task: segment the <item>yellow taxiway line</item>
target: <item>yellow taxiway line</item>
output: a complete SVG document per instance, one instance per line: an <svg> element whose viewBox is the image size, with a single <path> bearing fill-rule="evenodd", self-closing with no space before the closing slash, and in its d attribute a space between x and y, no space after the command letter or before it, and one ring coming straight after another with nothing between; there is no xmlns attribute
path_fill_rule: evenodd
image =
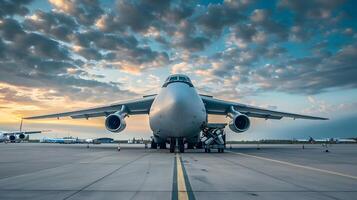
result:
<svg viewBox="0 0 357 200"><path fill-rule="evenodd" d="M187 200L189 199L186 187L184 175L182 167L181 158L180 160L179 154L176 154L177 173L177 177L178 195L178 200Z"/></svg>

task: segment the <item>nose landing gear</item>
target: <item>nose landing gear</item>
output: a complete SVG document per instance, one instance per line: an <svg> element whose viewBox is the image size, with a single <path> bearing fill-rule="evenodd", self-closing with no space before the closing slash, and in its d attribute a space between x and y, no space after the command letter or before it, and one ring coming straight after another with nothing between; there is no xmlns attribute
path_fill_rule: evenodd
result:
<svg viewBox="0 0 357 200"><path fill-rule="evenodd" d="M170 153L174 153L175 152L176 142L175 138L171 138L170 141Z"/></svg>
<svg viewBox="0 0 357 200"><path fill-rule="evenodd" d="M166 149L166 142L165 141L160 143L159 144L160 149Z"/></svg>
<svg viewBox="0 0 357 200"><path fill-rule="evenodd" d="M171 138L170 141L170 153L174 153L176 148L177 146L180 153L184 153L184 143L183 138Z"/></svg>
<svg viewBox="0 0 357 200"><path fill-rule="evenodd" d="M183 138L177 138L179 151L180 153L184 153L184 145Z"/></svg>

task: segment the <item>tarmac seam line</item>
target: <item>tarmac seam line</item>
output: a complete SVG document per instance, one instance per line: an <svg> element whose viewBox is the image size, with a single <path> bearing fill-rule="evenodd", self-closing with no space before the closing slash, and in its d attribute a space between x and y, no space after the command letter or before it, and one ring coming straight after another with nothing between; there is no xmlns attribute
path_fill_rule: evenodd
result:
<svg viewBox="0 0 357 200"><path fill-rule="evenodd" d="M268 161L277 163L294 167L310 170L320 172L329 174L334 175L340 176L342 177L349 178L357 180L357 176L355 176L338 172L331 171L329 170L321 169L313 167L296 164L284 161L282 161L274 159L248 154L236 152L230 151L226 151L230 153L244 156L258 159Z"/></svg>
<svg viewBox="0 0 357 200"><path fill-rule="evenodd" d="M75 192L64 198L63 200L66 200L74 196L87 188L96 183L113 174L118 171L122 168L129 165L130 164L150 154L147 153L143 155L138 157L137 158L126 163L117 168L111 172L94 181L78 190Z"/></svg>

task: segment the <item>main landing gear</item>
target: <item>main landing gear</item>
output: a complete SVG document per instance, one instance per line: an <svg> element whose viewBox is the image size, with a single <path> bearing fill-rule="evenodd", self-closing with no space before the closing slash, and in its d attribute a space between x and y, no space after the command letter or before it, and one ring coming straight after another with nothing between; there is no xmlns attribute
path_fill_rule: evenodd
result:
<svg viewBox="0 0 357 200"><path fill-rule="evenodd" d="M157 144L153 139L151 142L151 149L157 149Z"/></svg>
<svg viewBox="0 0 357 200"><path fill-rule="evenodd" d="M184 138L170 138L170 153L174 153L176 151L176 147L180 153L184 153L185 149L184 142ZM151 141L151 149L157 149L159 147L161 149L166 149L166 141L161 141L157 143L153 138ZM194 144L190 143L188 143L188 149L193 148L194 146Z"/></svg>
<svg viewBox="0 0 357 200"><path fill-rule="evenodd" d="M210 153L211 151L211 149L217 149L219 153L223 153L225 148L226 140L224 129L226 125L227 124L208 124L202 131L201 143L206 153Z"/></svg>
<svg viewBox="0 0 357 200"><path fill-rule="evenodd" d="M159 144L159 148L162 149L166 149L166 142L165 141L160 143Z"/></svg>

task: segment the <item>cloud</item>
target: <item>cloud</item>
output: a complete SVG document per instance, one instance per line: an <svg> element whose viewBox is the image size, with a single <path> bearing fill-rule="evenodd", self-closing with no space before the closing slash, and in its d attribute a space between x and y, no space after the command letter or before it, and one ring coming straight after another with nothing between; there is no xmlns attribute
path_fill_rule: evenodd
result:
<svg viewBox="0 0 357 200"><path fill-rule="evenodd" d="M305 21L309 19L311 20L318 19L316 20L321 20L330 18L333 14L333 10L335 10L345 2L343 1L338 0L322 1L317 0L307 1L294 1L282 0L278 3L278 7L287 8L289 9L296 14L295 17L296 23L304 23L309 21Z"/></svg>
<svg viewBox="0 0 357 200"><path fill-rule="evenodd" d="M148 31L151 27L154 27L167 32L174 27L166 22L176 23L183 19L189 17L193 12L192 4L191 1L171 1L161 0L157 1L147 0L134 1L120 0L117 4L115 11L102 15L100 19L96 22L97 27L104 31L111 32L117 31L122 32L129 29L135 32L139 32L144 33Z"/></svg>
<svg viewBox="0 0 357 200"><path fill-rule="evenodd" d="M29 11L29 9L25 6L32 2L32 0L19 0L15 1L7 0L2 0L4 1L0 1L0 19L7 16L19 15L23 16L27 14Z"/></svg>
<svg viewBox="0 0 357 200"><path fill-rule="evenodd" d="M242 49L247 48L249 44L254 43L259 45L265 43L267 38L266 34L262 31L257 29L254 25L250 24L238 24L240 25L233 26L231 29L230 37L228 38L227 43L229 45L235 45Z"/></svg>
<svg viewBox="0 0 357 200"><path fill-rule="evenodd" d="M184 62L179 62L181 63L177 63L172 66L171 71L172 74L176 74L183 73L187 74L190 73L193 69L192 65L190 63Z"/></svg>
<svg viewBox="0 0 357 200"><path fill-rule="evenodd" d="M122 96L132 96L136 93L119 89L119 84L113 83L107 83L89 79L90 77L83 74L71 74L69 69L81 69L83 64L72 58L72 54L68 47L55 40L38 33L26 31L20 23L13 19L8 18L3 20L0 25L1 45L2 50L1 52L2 60L0 64L2 71L0 75L0 82L18 86L23 86L37 88L46 88L55 90L59 94L63 95L75 100L84 98L89 101L94 99L102 101L109 100L113 97L113 94L120 94Z"/></svg>
<svg viewBox="0 0 357 200"><path fill-rule="evenodd" d="M0 87L1 99L6 101L9 102L26 103L35 103L35 101L30 97L26 95L20 93L14 89L7 87ZM5 106L4 108L6 108Z"/></svg>
<svg viewBox="0 0 357 200"><path fill-rule="evenodd" d="M206 11L202 15L198 17L198 24L201 25L207 34L220 35L224 27L232 25L244 20L246 16L241 13L247 7L249 3L246 1L225 1L221 4L209 4Z"/></svg>
<svg viewBox="0 0 357 200"><path fill-rule="evenodd" d="M324 57L320 56L295 59L289 59L285 64L284 62L279 65L267 65L254 71L253 81L259 83L264 83L264 90L276 90L291 93L296 93L315 94L338 88L356 88L357 86L354 76L357 74L357 70L355 66L355 59L357 55L357 47L355 43L344 47L334 55L327 55Z"/></svg>
<svg viewBox="0 0 357 200"><path fill-rule="evenodd" d="M24 23L23 23L25 28L32 31L38 31L50 36L54 37L56 39L69 42L73 34L79 29L79 25L72 16L59 12L45 12L38 9L36 12L29 16L25 18Z"/></svg>
<svg viewBox="0 0 357 200"><path fill-rule="evenodd" d="M86 25L92 25L100 16L103 12L103 11L99 2L100 1L94 0L69 0L71 1L65 0L49 0L49 1L58 11L66 13L71 15L72 16L76 19L78 23Z"/></svg>
<svg viewBox="0 0 357 200"><path fill-rule="evenodd" d="M255 9L252 13L250 17L251 21L257 25L262 27L262 28L266 30L266 32L277 35L279 37L284 39L286 38L288 34L287 29L284 25L277 22L272 19L271 12L266 9Z"/></svg>
<svg viewBox="0 0 357 200"><path fill-rule="evenodd" d="M329 2L313 1L304 4L300 2L280 1L270 9L263 6L258 8L254 1L227 1L202 5L189 1L156 1L146 0L130 1L120 0L111 8L103 9L100 1L75 1L51 0L52 10L41 9L30 11L27 7L30 1L20 1L16 4L9 1L0 2L14 9L0 9L0 53L2 72L0 81L17 86L51 88L71 98L78 98L79 94L88 97L98 91L98 97L110 98L110 93L122 93L128 96L133 96L137 93L122 89L122 84L108 80L108 74L101 73L97 74L89 72L95 68L98 70L117 69L130 75L140 76L144 72L164 69L170 66L173 73L187 73L202 79L200 87L210 90L215 89L222 95L226 92L238 96L241 91L253 90L252 95L259 91L280 91L291 93L316 94L336 88L356 88L351 76L355 73L353 65L355 47L354 42L341 43L339 52L330 51L331 45L328 37L338 34L351 38L354 32L354 27L337 26L343 12L339 10L341 3L334 1ZM290 46L299 45L306 39L314 38L308 45L307 55L296 55ZM329 27L314 26L320 19L324 23L333 22L334 31L330 30L330 34L321 34ZM225 89L215 88L215 83L234 88L229 91ZM281 12L287 15L287 19L278 18ZM318 8L318 13L313 13L313 8ZM24 15L19 18L13 15Z"/></svg>

